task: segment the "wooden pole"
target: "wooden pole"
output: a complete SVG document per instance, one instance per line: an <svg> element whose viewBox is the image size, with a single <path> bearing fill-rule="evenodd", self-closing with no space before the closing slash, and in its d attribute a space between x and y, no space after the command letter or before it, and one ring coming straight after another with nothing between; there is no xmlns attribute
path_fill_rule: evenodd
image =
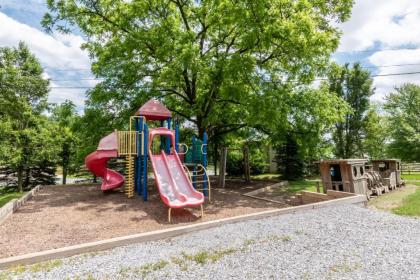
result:
<svg viewBox="0 0 420 280"><path fill-rule="evenodd" d="M224 188L225 186L226 165L227 157L227 147L223 147L222 150L220 161L219 174L219 187L220 187Z"/></svg>
<svg viewBox="0 0 420 280"><path fill-rule="evenodd" d="M249 150L248 146L244 146L243 150L244 162L244 169L245 181L246 183L250 183L251 179L250 178L250 173L249 156Z"/></svg>
<svg viewBox="0 0 420 280"><path fill-rule="evenodd" d="M320 193L320 182L318 181L316 181L316 187L317 193Z"/></svg>

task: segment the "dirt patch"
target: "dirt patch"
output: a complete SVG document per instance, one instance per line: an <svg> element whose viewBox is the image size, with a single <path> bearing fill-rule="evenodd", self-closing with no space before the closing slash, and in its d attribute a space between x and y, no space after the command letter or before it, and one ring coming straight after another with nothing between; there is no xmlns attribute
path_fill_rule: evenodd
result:
<svg viewBox="0 0 420 280"><path fill-rule="evenodd" d="M204 208L205 214L204 218L200 218L199 208L175 209L172 212L173 221L170 225L167 221L167 207L161 201L156 189L151 186L149 192L149 201L145 202L139 196L129 199L119 190L104 194L97 185L48 186L44 188L9 218L0 225L0 258L13 256L116 237L167 228L197 222L206 221L263 211L283 207L277 204L250 198L243 196L242 194L274 183L271 181L257 181L247 185L240 181L227 181L225 189L212 188L212 203L206 202Z"/></svg>

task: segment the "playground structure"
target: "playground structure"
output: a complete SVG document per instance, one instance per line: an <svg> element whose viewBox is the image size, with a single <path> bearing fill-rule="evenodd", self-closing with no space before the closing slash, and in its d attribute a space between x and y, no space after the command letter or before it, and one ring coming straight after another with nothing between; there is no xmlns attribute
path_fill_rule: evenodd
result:
<svg viewBox="0 0 420 280"><path fill-rule="evenodd" d="M366 195L369 199L373 195L379 196L384 193L394 190L394 189L403 185L400 174L400 161L396 159L374 160L372 161L372 165L367 165L368 159L335 159L333 160L323 160L319 162L322 182L325 191L330 190L347 192Z"/></svg>
<svg viewBox="0 0 420 280"><path fill-rule="evenodd" d="M179 143L179 125L172 122L172 114L167 108L157 101L149 100L130 118L129 131L116 131L101 139L97 149L85 158L86 167L93 173L102 178L101 190L105 191L121 187L125 184L125 192L128 197L133 197L136 193L143 197L144 202L148 200L148 191L147 187L149 160L155 179L155 183L162 200L168 207L168 220L171 221L171 208L180 208L200 206L203 216L203 204L205 195L210 199L211 190L209 177L207 173L207 136L205 132L201 141L194 135L192 140L193 144L190 150L186 144ZM126 177L113 170L107 168L108 159L117 157L125 157L126 165ZM160 126L153 128L149 127L148 122L158 121ZM184 157L184 163L180 159ZM183 147L182 153L179 148Z"/></svg>

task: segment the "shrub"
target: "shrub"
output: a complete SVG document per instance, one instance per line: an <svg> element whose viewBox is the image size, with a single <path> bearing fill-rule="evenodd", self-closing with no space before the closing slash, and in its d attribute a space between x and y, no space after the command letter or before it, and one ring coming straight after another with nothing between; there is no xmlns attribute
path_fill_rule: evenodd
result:
<svg viewBox="0 0 420 280"><path fill-rule="evenodd" d="M239 176L244 174L244 166L243 153L240 151L232 151L228 152L226 165L226 172L231 176ZM264 153L259 150L250 151L250 171L252 175L255 175L265 173L267 169L267 164L266 159Z"/></svg>

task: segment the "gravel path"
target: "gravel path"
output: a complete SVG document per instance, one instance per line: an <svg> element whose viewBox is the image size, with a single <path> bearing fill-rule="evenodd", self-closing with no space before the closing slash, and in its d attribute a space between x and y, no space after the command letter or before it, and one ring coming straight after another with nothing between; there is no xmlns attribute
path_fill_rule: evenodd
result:
<svg viewBox="0 0 420 280"><path fill-rule="evenodd" d="M132 245L94 254L88 254L26 267L15 268L14 272L4 271L0 276L9 276L13 279L191 279L328 279L420 279L420 219L408 218L354 206L340 206L342 207L318 209L296 214L291 214L265 219L228 225L162 241Z"/></svg>

